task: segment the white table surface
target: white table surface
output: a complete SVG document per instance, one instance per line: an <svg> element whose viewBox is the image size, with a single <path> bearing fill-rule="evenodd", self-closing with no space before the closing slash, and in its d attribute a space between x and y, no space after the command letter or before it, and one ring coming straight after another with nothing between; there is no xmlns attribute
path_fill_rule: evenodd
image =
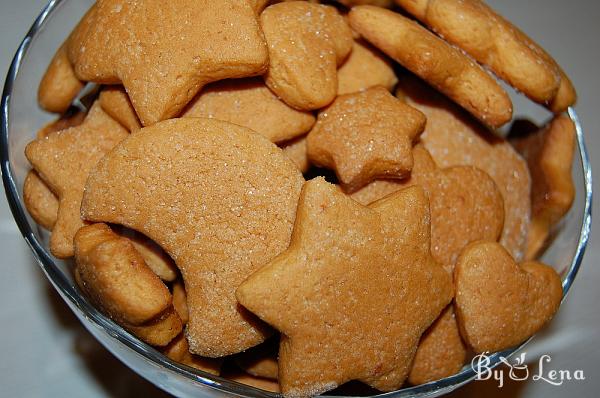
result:
<svg viewBox="0 0 600 398"><path fill-rule="evenodd" d="M4 195L0 196L0 267L4 275L0 281L0 395L8 397L118 397L133 396L158 397L166 395L125 367L89 335L46 281L20 235L9 211ZM555 369L582 369L587 380L567 382L558 388L541 381L509 382L503 389L497 389L495 383L476 382L456 392L454 396L556 397L567 396L597 396L600 385L600 314L598 307L600 303L600 234L593 234L581 270L570 294L551 326L526 349L530 356L551 353L553 361L547 367ZM595 156L594 151L600 148L600 94L600 3L592 0L527 0L490 0L490 4L540 42L566 69L578 90L579 98L577 109L586 132L596 178L600 178L600 156ZM45 2L40 0L0 0L0 75L4 77L17 46ZM597 208L598 200L594 206L596 233L600 215Z"/></svg>

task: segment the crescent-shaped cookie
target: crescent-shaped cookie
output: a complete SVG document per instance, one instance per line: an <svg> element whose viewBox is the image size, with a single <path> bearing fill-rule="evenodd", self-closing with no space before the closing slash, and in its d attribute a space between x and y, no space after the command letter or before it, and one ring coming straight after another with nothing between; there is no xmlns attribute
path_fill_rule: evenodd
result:
<svg viewBox="0 0 600 398"><path fill-rule="evenodd" d="M216 357L237 353L262 342L272 331L240 307L235 298L235 290L242 281L288 246L303 178L293 163L276 146L260 135L240 126L212 119L182 118L162 122L134 133L99 163L88 180L81 209L84 219L120 224L141 232L157 243L171 256L182 273L186 289L189 317L186 333L192 353L208 357Z"/></svg>

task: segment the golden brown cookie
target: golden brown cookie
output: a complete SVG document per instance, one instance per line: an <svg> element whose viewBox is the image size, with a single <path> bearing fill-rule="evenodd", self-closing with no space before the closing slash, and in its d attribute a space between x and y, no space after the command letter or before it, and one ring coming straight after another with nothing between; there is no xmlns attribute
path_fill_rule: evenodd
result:
<svg viewBox="0 0 600 398"><path fill-rule="evenodd" d="M251 386L259 389L271 392L279 393L280 389L279 385L276 381L268 379L253 376L249 374L242 371L237 372L232 372L223 376L232 381L243 384Z"/></svg>
<svg viewBox="0 0 600 398"><path fill-rule="evenodd" d="M549 57L542 48L516 27L498 14L481 0L396 0L399 5L403 6L417 18L446 40L462 49L476 60L491 69L495 74L538 103L547 104L556 96L561 80L556 62Z"/></svg>
<svg viewBox="0 0 600 398"><path fill-rule="evenodd" d="M467 56L413 21L397 13L383 8L371 6L356 6L349 12L350 25L376 47L439 90L487 125L498 127L509 121L512 116L512 104L508 95L493 78Z"/></svg>
<svg viewBox="0 0 600 398"><path fill-rule="evenodd" d="M518 261L523 257L526 248L531 209L530 200L530 191L531 179L526 162L507 141L493 134L448 100L415 79L401 79L399 85L409 104L423 112L427 118L427 125L420 139L439 167L443 168L460 165L468 165L476 167L484 171L493 179L501 193L504 200L505 215L504 228L500 241Z"/></svg>
<svg viewBox="0 0 600 398"><path fill-rule="evenodd" d="M57 197L48 187L34 170L30 170L25 179L23 187L23 200L27 210L35 222L47 230L51 231L56 221L59 204Z"/></svg>
<svg viewBox="0 0 600 398"><path fill-rule="evenodd" d="M188 102L208 83L223 79L259 75L265 71L268 63L268 52L256 15L249 2L236 0L181 0L174 2L119 0L102 0L95 3L71 35L68 45L68 55L78 79L105 84L123 84L143 125L149 125L178 115Z"/></svg>
<svg viewBox="0 0 600 398"><path fill-rule="evenodd" d="M128 136L128 132L121 125L106 114L96 101L81 125L52 133L44 138L39 138L28 144L25 150L26 157L47 185L59 197L59 206L56 223L53 228L50 240L50 250L53 255L60 258L67 258L73 256L73 238L78 229L85 225L80 216L80 206L86 180L90 171L100 159L118 143Z"/></svg>
<svg viewBox="0 0 600 398"><path fill-rule="evenodd" d="M517 345L533 335L549 321L558 309L562 296L562 287L560 278L553 268L537 262L524 262L519 265L499 243L481 241L470 244L461 254L457 262L454 273L454 280L456 289L455 306L462 337L477 352L495 352Z"/></svg>
<svg viewBox="0 0 600 398"><path fill-rule="evenodd" d="M288 141L278 144L283 151L292 161L296 165L300 172L304 173L307 172L310 167L310 162L307 155L306 146L306 136L302 136L297 138L293 140Z"/></svg>
<svg viewBox="0 0 600 398"><path fill-rule="evenodd" d="M558 92L549 105L549 109L556 114L564 112L571 106L577 102L577 94L575 88L572 83L570 79L562 68L560 66L558 67L561 78L561 83L559 87Z"/></svg>
<svg viewBox="0 0 600 398"><path fill-rule="evenodd" d="M383 391L390 391L399 388L407 376L419 338L452 299L452 284L449 275L432 259L430 252L428 200L420 187L411 187L365 207L351 199L333 185L317 177L304 185L300 198L297 217L289 249L249 277L236 291L241 304L282 332L279 354L279 380L283 394L289 397L316 395L351 380L359 380Z"/></svg>
<svg viewBox="0 0 600 398"><path fill-rule="evenodd" d="M260 135L242 127L213 119L183 118L165 121L133 133L98 164L88 180L81 209L84 219L120 224L141 232L160 245L173 259L181 271L186 288L189 316L186 333L192 354L215 357L237 353L260 343L271 333L269 328L238 305L235 298L235 289L246 277L287 247L290 238L298 198L303 180L302 175L280 149Z"/></svg>
<svg viewBox="0 0 600 398"><path fill-rule="evenodd" d="M85 85L76 77L67 55L67 45L65 42L57 51L50 63L40 83L38 90L38 102L41 108L47 111L57 113L63 113L68 109L72 101Z"/></svg>
<svg viewBox="0 0 600 398"><path fill-rule="evenodd" d="M422 113L394 97L384 87L378 86L364 91L340 96L327 108L320 112L317 123L307 137L307 152L310 162L318 166L334 169L341 184L347 192L352 192L377 178L401 178L408 175L413 166L412 151L412 143L424 129L426 120Z"/></svg>
<svg viewBox="0 0 600 398"><path fill-rule="evenodd" d="M270 0L246 0L251 6L256 13L256 14L260 14L268 4L269 4Z"/></svg>
<svg viewBox="0 0 600 398"><path fill-rule="evenodd" d="M313 113L300 111L292 108L282 101L267 87L261 78L244 79L226 80L206 86L196 98L191 102L183 113L183 117L198 117L213 118L244 126L264 136L273 142L279 142L292 139L308 132L315 122Z"/></svg>
<svg viewBox="0 0 600 398"><path fill-rule="evenodd" d="M277 357L278 353L279 340L278 336L274 336L278 338L272 338L265 342L242 353L236 355L234 358L235 364L247 373L253 376L269 379L277 380L278 376L278 361Z"/></svg>
<svg viewBox="0 0 600 398"><path fill-rule="evenodd" d="M439 169L426 149L417 144L413 151L415 164L409 180L381 180L375 181L353 194L353 198L363 204L371 203L403 188L414 185L420 185L429 197L431 216L431 250L433 258L444 267L451 274L456 260L464 247L472 241L484 239L496 241L502 233L504 221L504 203L501 193L491 177L479 169L471 166L457 166Z"/></svg>
<svg viewBox="0 0 600 398"><path fill-rule="evenodd" d="M36 223L48 230L52 230L57 217L58 207L58 199L43 180L39 176L35 170L30 170L27 175L23 187L23 197L24 203L29 213ZM76 111L68 113L47 124L41 129L37 133L36 137L40 139L44 138L53 132L58 131L79 125L82 123L86 115L85 113Z"/></svg>
<svg viewBox="0 0 600 398"><path fill-rule="evenodd" d="M162 350L163 354L169 358L175 361L196 369L215 375L219 375L221 367L223 361L220 359L208 358L204 358L190 353L188 343L184 333L181 333Z"/></svg>
<svg viewBox="0 0 600 398"><path fill-rule="evenodd" d="M571 174L576 140L576 133L574 124L567 115L559 115L551 121L548 125L534 133L525 136L512 138L511 142L516 149L527 161L532 180L531 197L532 215L528 235L527 250L525 258L529 260L535 259L540 253L544 246L551 230L569 210L575 197L575 188Z"/></svg>
<svg viewBox="0 0 600 398"><path fill-rule="evenodd" d="M35 138L44 138L50 134L50 133L66 129L70 127L75 127L81 124L85 119L86 113L78 111L68 112L62 115L58 118L47 124L38 131Z"/></svg>
<svg viewBox="0 0 600 398"><path fill-rule="evenodd" d="M141 124L128 96L123 86L113 86L104 87L99 96L99 101L102 108L106 113L125 127L131 132L141 128Z"/></svg>
<svg viewBox="0 0 600 398"><path fill-rule="evenodd" d="M173 304L176 311L184 324L187 324L189 319L189 311L187 303L187 298L184 283L179 279L173 283L172 290Z"/></svg>
<svg viewBox="0 0 600 398"><path fill-rule="evenodd" d="M177 268L174 262L162 248L150 239L143 235L135 231L125 228L119 228L116 232L129 240L144 259L145 262L152 271L163 281L172 282L177 278L178 274Z"/></svg>
<svg viewBox="0 0 600 398"><path fill-rule="evenodd" d="M408 378L408 382L414 385L422 384L447 377L457 373L465 363L467 356L467 350L461 338L455 316L453 305L449 305L438 318L423 335L420 341Z"/></svg>
<svg viewBox="0 0 600 398"><path fill-rule="evenodd" d="M182 329L182 322L174 312L171 295L168 289L146 264L142 257L128 240L117 235L106 224L94 224L79 229L74 239L76 265L75 269L76 279L80 287L96 305L122 326L150 344L163 346L169 343Z"/></svg>
<svg viewBox="0 0 600 398"><path fill-rule="evenodd" d="M351 7L357 5L372 5L382 7L391 8L393 4L393 0L335 0L338 2L348 7Z"/></svg>
<svg viewBox="0 0 600 398"><path fill-rule="evenodd" d="M359 91L376 86L382 86L391 91L398 81L391 64L388 58L378 50L363 40L358 39L354 41L351 53L343 64L338 70L337 74L338 80L338 95L342 95Z"/></svg>
<svg viewBox="0 0 600 398"><path fill-rule="evenodd" d="M413 149L414 165L410 178L406 180L377 180L352 195L354 199L366 204L411 185L421 185L430 199L431 223L431 250L433 258L442 265L451 275L457 257L465 246L473 241L481 239L497 240L501 236L504 220L504 203L500 192L491 177L479 169L469 166L456 166L443 169L438 169L428 152L420 144ZM464 365L466 350L460 339L451 305L430 328L422 338L415 357L409 379L412 384L420 384L454 374Z"/></svg>
<svg viewBox="0 0 600 398"><path fill-rule="evenodd" d="M352 49L352 34L344 18L332 7L300 1L273 4L264 10L260 17L260 21L269 49L269 68L265 78L266 85L289 105L302 110L312 110L324 107L333 101L337 93L337 70Z"/></svg>

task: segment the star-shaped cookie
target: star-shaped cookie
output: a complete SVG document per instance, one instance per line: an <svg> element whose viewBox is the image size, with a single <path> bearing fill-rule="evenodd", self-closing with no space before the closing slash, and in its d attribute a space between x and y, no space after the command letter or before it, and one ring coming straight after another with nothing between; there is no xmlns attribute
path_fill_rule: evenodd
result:
<svg viewBox="0 0 600 398"><path fill-rule="evenodd" d="M385 88L378 86L361 92L340 96L327 108L320 113L316 124L308 135L307 142L307 151L310 161L319 166L334 169L342 185L347 192L354 191L377 178L403 178L412 170L413 160L411 151L413 142L425 128L426 117L419 111L392 96Z"/></svg>
<svg viewBox="0 0 600 398"><path fill-rule="evenodd" d="M43 180L59 198L59 205L56 222L52 231L50 242L50 249L52 254L60 258L68 258L74 255L73 239L78 229L84 225L80 215L80 208L86 182L89 172L102 157L121 141L128 136L128 131L104 112L96 101L81 125L49 134L47 137L39 138L27 145L25 152L27 158Z"/></svg>
<svg viewBox="0 0 600 398"><path fill-rule="evenodd" d="M322 393L350 380L359 380L384 391L400 388L407 374L421 334L434 320L454 295L449 274L430 256L430 233L428 201L421 187L410 187L365 207L320 178L306 182L301 193L296 220L289 248L246 280L237 290L237 297L241 304L283 333L279 353L279 379L284 396L307 396Z"/></svg>
<svg viewBox="0 0 600 398"><path fill-rule="evenodd" d="M68 40L68 55L78 79L106 84L123 84L143 125L147 125L176 116L206 83L223 79L259 75L265 71L268 63L268 51L255 13L249 2L237 0L187 0L169 1L145 0L98 0L84 17Z"/></svg>

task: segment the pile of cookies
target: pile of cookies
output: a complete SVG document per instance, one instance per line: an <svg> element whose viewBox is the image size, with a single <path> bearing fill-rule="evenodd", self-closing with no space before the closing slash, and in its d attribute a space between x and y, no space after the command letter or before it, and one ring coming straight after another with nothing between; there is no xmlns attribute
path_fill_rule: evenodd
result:
<svg viewBox="0 0 600 398"><path fill-rule="evenodd" d="M575 198L571 172L575 139L574 125L563 112L576 101L575 89L563 71L541 47L479 0L420 0L320 2L251 0L182 0L171 3L152 0L97 0L56 53L39 86L40 107L63 116L41 130L24 151L32 166L23 187L24 201L35 222L51 231L50 252L59 259L74 258L75 281L92 303L128 331L184 365L292 397L316 395L353 381L383 392L428 382L457 373L473 353L506 349L525 341L553 317L563 296L560 278L552 268L535 261ZM540 128L527 121L514 121L507 139L497 129L512 120L512 102L497 77L555 114L551 122ZM100 85L86 113L71 105L87 82Z"/></svg>

